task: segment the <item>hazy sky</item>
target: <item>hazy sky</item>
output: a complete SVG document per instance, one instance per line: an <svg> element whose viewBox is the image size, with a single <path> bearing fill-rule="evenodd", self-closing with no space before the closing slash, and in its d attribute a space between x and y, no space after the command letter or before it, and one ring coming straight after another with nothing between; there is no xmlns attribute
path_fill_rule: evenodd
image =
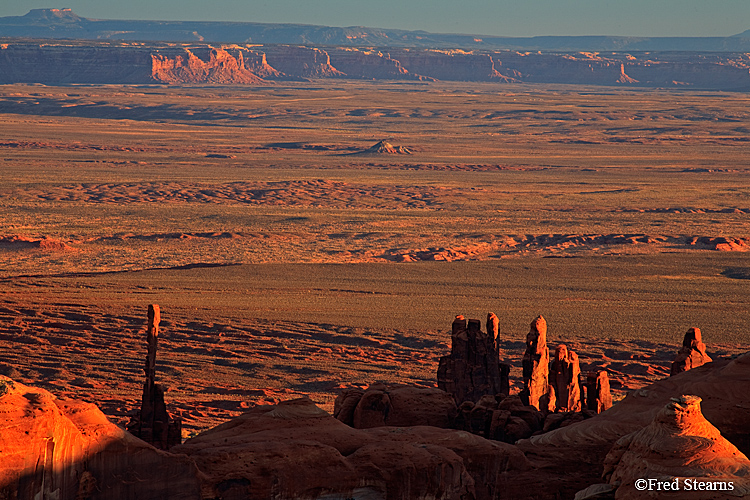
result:
<svg viewBox="0 0 750 500"><path fill-rule="evenodd" d="M65 5L51 5L45 0L0 0L0 16L22 15L32 8L69 7L81 17L109 19L191 20L306 23L336 26L362 26L416 30L447 33L464 33L509 36L564 35L693 36L728 36L750 29L750 0L248 0L65 0Z"/></svg>

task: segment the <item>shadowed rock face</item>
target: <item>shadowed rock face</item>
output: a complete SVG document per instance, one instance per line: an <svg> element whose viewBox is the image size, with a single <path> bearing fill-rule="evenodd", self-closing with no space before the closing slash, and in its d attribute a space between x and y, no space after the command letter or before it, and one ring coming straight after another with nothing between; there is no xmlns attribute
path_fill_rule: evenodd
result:
<svg viewBox="0 0 750 500"><path fill-rule="evenodd" d="M708 421L703 416L700 408L701 398L694 396L680 396L674 398L656 414L653 422L641 430L628 435L618 440L605 459L604 476L613 485L619 485L616 494L617 498L650 498L652 493L639 491L635 486L636 479L651 478L679 485L679 491L660 492L660 498L685 498L722 499L735 496L740 497L750 494L750 461ZM692 488L695 483L704 483L704 487L697 491Z"/></svg>
<svg viewBox="0 0 750 500"><path fill-rule="evenodd" d="M376 383L371 385L365 392L360 389L349 389L341 393L336 399L334 407L334 417L346 424L358 429L386 426L397 426L401 427L425 425L441 428L451 428L457 413L456 405L451 395L439 389L414 387L409 385Z"/></svg>
<svg viewBox="0 0 750 500"><path fill-rule="evenodd" d="M554 358L550 365L549 375L551 384L554 384L556 401L556 411L570 411L574 412L581 411L581 392L579 382L580 370L578 357L574 351L569 351L565 345L562 344L557 347Z"/></svg>
<svg viewBox="0 0 750 500"><path fill-rule="evenodd" d="M452 340L451 355L440 357L437 376L439 389L452 394L457 404L467 401L476 402L486 395L494 396L499 394L509 395L509 365L499 362L499 349L496 340L499 322L493 312L488 314L487 333L482 332L479 320L467 320L462 316L457 316L452 325Z"/></svg>
<svg viewBox="0 0 750 500"><path fill-rule="evenodd" d="M671 371L671 375L683 372L713 361L706 353L706 347L702 340L701 330L697 328L691 328L685 334L682 347L678 352L672 364Z"/></svg>
<svg viewBox="0 0 750 500"><path fill-rule="evenodd" d="M0 451L2 458L0 469L0 498L27 499L39 498L112 500L174 498L201 499L197 468L191 460L159 451L109 422L95 405L71 400L59 400L46 391L17 383L0 375L0 412L2 419L0 438Z"/></svg>
<svg viewBox="0 0 750 500"><path fill-rule="evenodd" d="M406 428L383 427L361 430L349 427L318 408L307 398L280 403L276 406L256 407L243 415L187 441L172 450L193 457L206 478L204 491L218 498L465 498L488 499L502 496L504 488L516 473L529 470L529 465L522 453L509 444L492 442L465 432L421 426Z"/></svg>

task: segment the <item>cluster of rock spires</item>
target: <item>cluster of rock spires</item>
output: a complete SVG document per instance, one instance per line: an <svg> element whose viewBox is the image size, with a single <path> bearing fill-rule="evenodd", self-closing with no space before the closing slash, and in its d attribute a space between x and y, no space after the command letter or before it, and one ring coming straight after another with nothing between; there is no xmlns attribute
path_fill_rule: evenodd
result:
<svg viewBox="0 0 750 500"><path fill-rule="evenodd" d="M750 58L744 53L715 53L711 54L667 53L584 52L558 53L414 48L330 47L321 48L304 45L262 45L250 43L233 44L108 42L98 41L41 41L7 40L0 44L0 83L89 84L146 84L150 83L258 85L279 80L295 81L326 78L378 80L447 81L479 81L505 83L547 83L741 90L750 88Z"/></svg>
<svg viewBox="0 0 750 500"><path fill-rule="evenodd" d="M4 416L0 434L0 498L117 499L353 498L532 499L654 498L652 491L636 489L638 478L681 485L680 491L657 494L663 498L707 498L750 497L750 463L744 453L750 452L750 398L750 354L709 363L697 328L688 331L674 365L684 368L673 376L632 393L609 410L607 372L597 370L580 379L577 355L560 345L551 361L546 343L546 323L541 316L532 321L523 362L524 388L521 395L508 395L507 366L499 362L499 319L490 312L485 334L479 321L458 317L453 321L451 353L440 361L439 384L448 390L376 382L366 390L346 389L336 400L333 417L305 398L255 408L184 443L169 437L178 424L169 418L154 372L160 308L150 305L143 405L128 427L153 443L156 448L111 424L94 405L56 399L46 391L24 386L0 375L0 413Z"/></svg>

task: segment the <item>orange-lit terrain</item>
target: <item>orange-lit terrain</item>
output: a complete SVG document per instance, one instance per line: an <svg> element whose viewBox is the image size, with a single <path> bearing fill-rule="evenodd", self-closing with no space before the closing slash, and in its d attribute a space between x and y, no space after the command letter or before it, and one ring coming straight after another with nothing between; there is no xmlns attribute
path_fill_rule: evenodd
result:
<svg viewBox="0 0 750 500"><path fill-rule="evenodd" d="M521 363L529 322L540 313L548 320L550 350L563 342L580 356L581 370L608 369L615 399L666 376L687 328L700 327L710 357L720 362L748 350L750 256L750 99L743 93L484 83L359 82L330 80L240 87L133 85L76 86L4 85L0 95L0 374L64 397L93 403L121 426L141 403L147 304L160 304L162 318L156 377L165 386L168 409L183 419L183 437L192 436L255 407L307 395L329 413L340 390L386 380L435 388L438 359L451 349L450 323L457 314L483 319L490 310L500 318L500 359L511 364L511 394L521 390ZM382 139L403 151L368 151Z"/></svg>

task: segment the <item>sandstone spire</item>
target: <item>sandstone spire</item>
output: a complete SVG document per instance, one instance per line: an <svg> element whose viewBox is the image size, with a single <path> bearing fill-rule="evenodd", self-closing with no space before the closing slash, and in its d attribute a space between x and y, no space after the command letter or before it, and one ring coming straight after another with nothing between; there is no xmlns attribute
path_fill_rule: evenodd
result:
<svg viewBox="0 0 750 500"><path fill-rule="evenodd" d="M682 347L678 352L672 364L671 371L671 376L691 369L712 361L706 352L706 346L701 340L701 332L699 328L690 328L685 334Z"/></svg>
<svg viewBox="0 0 750 500"><path fill-rule="evenodd" d="M547 325L545 320L540 314L531 324L530 332L527 335L526 344L527 346L522 361L524 388L521 394L522 401L526 404L539 409L539 400L547 392L548 386L548 376L549 354L546 341Z"/></svg>
<svg viewBox="0 0 750 500"><path fill-rule="evenodd" d="M139 413L132 417L127 427L129 432L160 449L167 449L181 442L181 420L171 417L167 411L164 399L164 389L160 385L155 383L155 365L159 331L160 315L160 309L158 305L154 304L148 306L148 316L147 337L148 349L144 367L146 378L144 385L142 397L142 405Z"/></svg>

